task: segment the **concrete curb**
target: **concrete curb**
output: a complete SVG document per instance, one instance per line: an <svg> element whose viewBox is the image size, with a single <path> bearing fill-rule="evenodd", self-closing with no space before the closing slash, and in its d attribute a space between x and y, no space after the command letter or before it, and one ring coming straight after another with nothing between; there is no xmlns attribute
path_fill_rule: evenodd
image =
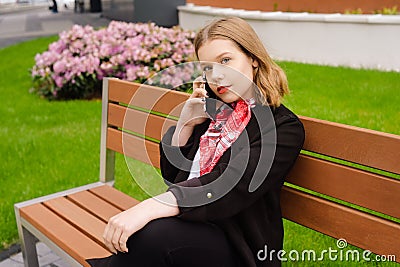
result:
<svg viewBox="0 0 400 267"><path fill-rule="evenodd" d="M9 248L2 251L0 251L0 262L8 258L13 255L18 253L21 252L21 248L20 244L14 244L9 247Z"/></svg>

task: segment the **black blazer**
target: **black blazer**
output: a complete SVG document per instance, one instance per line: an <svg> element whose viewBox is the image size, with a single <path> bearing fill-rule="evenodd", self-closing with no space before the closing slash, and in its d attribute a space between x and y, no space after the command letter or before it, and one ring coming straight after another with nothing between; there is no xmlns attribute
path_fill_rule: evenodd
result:
<svg viewBox="0 0 400 267"><path fill-rule="evenodd" d="M239 266L247 267L262 266L280 266L280 261L275 257L278 250L282 249L283 243L283 226L280 205L280 194L284 179L292 167L302 147L304 140L304 128L299 118L283 105L272 109L266 106L256 105L252 110L252 116L246 128L235 142L222 156L211 172L198 178L187 180L191 167L191 163L199 147L199 140L201 136L208 128L209 120L197 126L186 144L181 147L171 147L171 140L176 127L171 127L164 136L160 144L161 157L160 162L162 175L169 186L168 191L172 192L177 199L180 211L179 217L185 220L211 222L217 225L225 232L227 237L232 244L240 260ZM258 259L257 254L260 250L264 250L267 245L268 251L275 250L274 261ZM218 184L218 178L224 181Z"/></svg>

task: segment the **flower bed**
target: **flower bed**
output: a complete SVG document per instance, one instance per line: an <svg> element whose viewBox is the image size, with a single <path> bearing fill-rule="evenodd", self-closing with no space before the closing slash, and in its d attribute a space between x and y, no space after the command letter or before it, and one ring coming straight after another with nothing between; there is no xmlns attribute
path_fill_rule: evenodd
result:
<svg viewBox="0 0 400 267"><path fill-rule="evenodd" d="M35 58L36 63L31 70L33 81L33 87L31 91L49 99L66 99L89 98L101 94L101 81L103 77L114 77L143 83L154 74L175 65L192 61L194 57L194 48L192 43L195 33L191 31L185 31L178 27L168 28L158 27L154 23L144 24L137 24L112 21L107 28L96 30L89 26L74 25L71 30L60 33L59 40L49 45L49 49L41 54L37 54ZM153 82L158 85L171 88L184 83L182 79L187 80L191 77L184 77L178 82L175 77L166 76ZM191 67L189 63L185 68ZM184 86L180 89L185 90Z"/></svg>

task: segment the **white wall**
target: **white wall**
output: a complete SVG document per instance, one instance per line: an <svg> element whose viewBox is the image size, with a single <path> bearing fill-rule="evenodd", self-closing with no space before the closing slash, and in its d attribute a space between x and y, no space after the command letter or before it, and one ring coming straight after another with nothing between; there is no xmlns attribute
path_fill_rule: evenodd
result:
<svg viewBox="0 0 400 267"><path fill-rule="evenodd" d="M340 65L358 68L371 68L375 69L400 71L400 16L374 15L352 15L268 12L237 10L228 8L215 8L189 5L179 7L179 23L183 28L195 30L200 28L216 17L229 16L237 16L243 18L251 24L264 43L271 56L275 59L336 66Z"/></svg>

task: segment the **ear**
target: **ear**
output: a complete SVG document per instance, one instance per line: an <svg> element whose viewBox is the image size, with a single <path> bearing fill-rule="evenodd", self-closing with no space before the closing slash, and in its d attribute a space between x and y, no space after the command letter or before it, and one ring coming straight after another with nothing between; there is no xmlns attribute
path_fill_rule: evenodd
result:
<svg viewBox="0 0 400 267"><path fill-rule="evenodd" d="M259 65L257 60L253 58L252 61L252 66L253 68L257 68Z"/></svg>

